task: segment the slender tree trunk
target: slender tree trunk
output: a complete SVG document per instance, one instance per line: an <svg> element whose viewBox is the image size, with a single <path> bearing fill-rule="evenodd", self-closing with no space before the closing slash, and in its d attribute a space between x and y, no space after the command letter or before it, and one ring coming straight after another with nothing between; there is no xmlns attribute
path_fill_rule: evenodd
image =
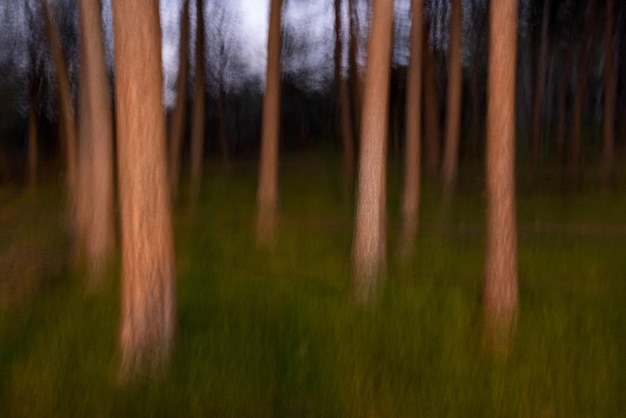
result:
<svg viewBox="0 0 626 418"><path fill-rule="evenodd" d="M487 238L484 291L484 319L486 348L500 357L506 358L509 352L515 325L518 307L517 256L517 234L516 229L514 163L515 157L515 97L518 3L514 0L498 0L490 3L491 16L488 92L487 137Z"/></svg>
<svg viewBox="0 0 626 418"><path fill-rule="evenodd" d="M586 93L592 48L594 26L596 19L596 0L589 0L587 8L586 18L584 34L581 40L581 50L579 56L576 87L572 112L572 139L570 151L570 163L569 168L570 174L574 177L578 174L581 156L582 132Z"/></svg>
<svg viewBox="0 0 626 418"><path fill-rule="evenodd" d="M65 149L66 165L66 186L68 190L72 212L74 211L77 181L77 151L76 130L72 100L71 85L67 67L67 62L64 55L60 35L57 26L48 4L48 0L41 0L44 11L44 18L53 61L57 85L57 91L59 102L61 125L62 132L60 134L61 138L66 138L62 145Z"/></svg>
<svg viewBox="0 0 626 418"><path fill-rule="evenodd" d="M31 191L35 189L37 184L38 166L38 122L37 99L39 88L39 82L33 74L30 84L29 120L27 152L28 154L28 186Z"/></svg>
<svg viewBox="0 0 626 418"><path fill-rule="evenodd" d="M219 127L219 134L222 157L225 162L228 162L229 158L229 150L228 141L227 124L226 108L224 86L223 80L221 76L218 85L217 103L218 107Z"/></svg>
<svg viewBox="0 0 626 418"><path fill-rule="evenodd" d="M544 97L548 59L548 51L549 41L548 37L549 31L550 0L544 0L543 14L541 26L541 36L539 56L537 67L533 112L533 120L531 144L531 149L533 164L537 163L539 156L539 147L541 128L541 116Z"/></svg>
<svg viewBox="0 0 626 418"><path fill-rule="evenodd" d="M204 50L204 2L201 0L196 0L196 8L198 18L196 28L197 33L196 37L195 54L196 58L195 67L194 89L193 100L193 113L191 139L191 157L190 190L191 199L194 204L198 197L203 167L205 132L205 84L204 61L205 57Z"/></svg>
<svg viewBox="0 0 626 418"><path fill-rule="evenodd" d="M172 196L176 197L179 183L181 158L182 139L184 134L185 126L186 103L188 60L189 28L189 9L188 0L185 0L182 7L180 40L179 45L179 66L176 93L177 91L176 104L172 114L169 135L169 174L172 192Z"/></svg>
<svg viewBox="0 0 626 418"><path fill-rule="evenodd" d="M273 245L275 240L277 211L278 189L278 161L280 121L280 80L281 18L282 0L271 0L268 42L267 71L263 111L263 119L260 166L257 199L258 210L257 217L257 244L262 247L269 247Z"/></svg>
<svg viewBox="0 0 626 418"><path fill-rule="evenodd" d="M406 256L412 254L415 246L415 238L418 228L419 202L420 195L421 139L421 105L423 28L423 0L412 0L411 5L410 59L407 74L406 111L405 178L402 205L402 222L401 255Z"/></svg>
<svg viewBox="0 0 626 418"><path fill-rule="evenodd" d="M80 0L81 49L80 114L79 126L81 135L79 184L80 188L77 198L77 216L83 220L82 225L84 229L81 233L85 247L88 270L88 287L93 289L99 285L114 250L113 179L113 140L112 115L102 30L101 7L99 0Z"/></svg>
<svg viewBox="0 0 626 418"><path fill-rule="evenodd" d="M354 177L354 143L353 130L348 85L345 79L342 75L343 49L341 21L341 0L335 0L335 80L337 91L337 98L340 121L343 157L343 162L344 176L347 183L351 184Z"/></svg>
<svg viewBox="0 0 626 418"><path fill-rule="evenodd" d="M456 181L458 168L459 140L460 127L462 84L461 47L462 17L462 5L461 0L452 0L451 18L450 25L450 39L448 69L448 84L445 145L442 169L442 174L444 185L444 195L447 200L450 197L454 189Z"/></svg>
<svg viewBox="0 0 626 418"><path fill-rule="evenodd" d="M359 33L358 12L356 8L355 0L348 0L349 20L350 41L348 54L349 66L349 73L350 85L352 93L352 103L355 137L360 137L359 129L361 125L361 114L362 98L363 82L359 71L357 58L359 53Z"/></svg>
<svg viewBox="0 0 626 418"><path fill-rule="evenodd" d="M609 181L613 171L614 160L615 136L615 110L617 85L615 67L615 0L607 0L607 17L605 53L606 54L604 72L605 89L604 96L603 133L603 175L605 183Z"/></svg>
<svg viewBox="0 0 626 418"><path fill-rule="evenodd" d="M428 36L424 36L424 98L425 102L424 111L425 135L424 147L425 155L425 172L434 178L439 170L440 148L440 126L439 103L439 96L436 69L436 63L434 53L428 45ZM428 26L426 26L425 34L429 33Z"/></svg>
<svg viewBox="0 0 626 418"><path fill-rule="evenodd" d="M573 55L573 42L569 41L565 52L565 56L563 62L563 75L561 78L560 88L558 98L558 105L557 140L556 140L558 149L559 159L562 169L565 165L566 157L565 147L567 118L567 100L570 89L571 70Z"/></svg>
<svg viewBox="0 0 626 418"><path fill-rule="evenodd" d="M119 375L122 381L157 372L167 363L171 350L175 328L175 268L166 154L166 131L163 105L161 39L158 2L153 0L113 1L113 21L115 49L116 113L118 145L122 243L122 294L119 344L121 360Z"/></svg>
<svg viewBox="0 0 626 418"><path fill-rule="evenodd" d="M384 231L385 185L385 146L388 122L389 85L393 22L393 2L385 0L373 0L372 23L369 40L361 132L362 134L360 153L356 218L353 246L354 295L357 301L364 303L370 301L376 296L379 277L382 273L381 269L385 257L383 253L385 246L383 242L385 235Z"/></svg>
<svg viewBox="0 0 626 418"><path fill-rule="evenodd" d="M481 127L480 124L480 91L479 87L480 69L479 59L480 55L480 45L483 40L481 36L476 36L476 40L473 57L472 74L472 79L470 84L472 105L471 110L471 120L470 139L471 155L476 158L480 155L479 146L479 140Z"/></svg>

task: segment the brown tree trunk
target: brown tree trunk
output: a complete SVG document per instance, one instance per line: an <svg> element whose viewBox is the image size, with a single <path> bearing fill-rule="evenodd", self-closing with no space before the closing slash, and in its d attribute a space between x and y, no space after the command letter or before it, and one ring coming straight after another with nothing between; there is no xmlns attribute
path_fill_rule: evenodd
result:
<svg viewBox="0 0 626 418"><path fill-rule="evenodd" d="M470 83L472 105L471 110L470 148L472 157L476 158L479 156L480 152L479 140L481 127L480 126L480 99L479 80L480 76L479 53L479 47L480 49L479 41L480 37L477 35L477 41L475 46L473 60L471 85Z"/></svg>
<svg viewBox="0 0 626 418"><path fill-rule="evenodd" d="M383 230L385 214L385 147L388 123L389 86L393 20L393 2L385 0L373 0L372 23L369 40L361 132L362 134L360 152L356 220L352 252L353 253L354 294L357 301L364 303L370 301L376 296L379 277L382 273L381 268L385 258L383 253L385 246L383 242L385 234Z"/></svg>
<svg viewBox="0 0 626 418"><path fill-rule="evenodd" d="M80 150L79 192L77 196L77 217L82 220L81 225L83 229L80 233L83 241L87 261L88 287L93 289L98 286L109 262L114 248L113 183L113 134L111 105L105 58L100 2L96 0L80 0L81 49L80 98L80 115L79 123L81 138Z"/></svg>
<svg viewBox="0 0 626 418"><path fill-rule="evenodd" d="M572 112L572 139L570 151L569 172L573 177L577 176L579 170L581 155L583 115L584 111L588 77L592 48L594 25L596 18L596 0L589 0L584 32L584 34L581 40L581 50L579 56L576 87Z"/></svg>
<svg viewBox="0 0 626 418"><path fill-rule="evenodd" d="M498 357L506 358L510 349L518 308L517 259L517 234L516 229L514 163L515 155L515 95L518 5L517 0L500 0L491 2L490 11L490 43L488 89L487 142L487 238L484 291L484 333L486 348Z"/></svg>
<svg viewBox="0 0 626 418"><path fill-rule="evenodd" d="M442 169L442 175L444 186L444 195L446 199L450 197L454 189L456 181L458 168L459 141L460 125L462 85L461 48L462 16L462 5L461 0L452 0L451 18L450 25L450 38L448 68L448 83L445 144Z"/></svg>
<svg viewBox="0 0 626 418"><path fill-rule="evenodd" d="M541 26L541 36L539 56L536 73L536 80L533 111L533 121L531 143L531 149L533 164L537 163L539 156L539 147L541 128L541 116L545 89L546 75L548 60L548 54L549 38L548 40L549 28L550 0L544 0L543 14Z"/></svg>
<svg viewBox="0 0 626 418"><path fill-rule="evenodd" d="M605 89L604 100L603 129L603 175L605 183L609 181L613 171L614 159L615 137L615 109L617 84L616 80L615 65L615 0L607 0L607 23L605 35L606 36L605 53L606 54L604 72Z"/></svg>
<svg viewBox="0 0 626 418"><path fill-rule="evenodd" d="M176 92L177 90L176 103L172 114L169 135L169 176L171 185L172 195L175 198L177 194L180 172L181 155L182 139L184 134L185 126L187 80L188 64L189 22L189 9L188 0L184 0L181 21L181 27L179 47L179 66Z"/></svg>
<svg viewBox="0 0 626 418"><path fill-rule="evenodd" d="M346 79L342 76L343 48L341 22L341 0L335 0L335 80L337 91L337 100L340 120L343 158L343 162L344 176L347 183L351 184L354 177L354 139L348 85Z"/></svg>
<svg viewBox="0 0 626 418"><path fill-rule="evenodd" d="M275 240L277 211L278 187L278 162L280 119L280 83L281 25L281 18L282 0L271 0L269 28L266 82L263 109L263 120L257 203L258 207L256 236L258 245L262 247L269 247L273 245Z"/></svg>
<svg viewBox="0 0 626 418"><path fill-rule="evenodd" d="M56 79L61 121L60 124L61 130L60 137L65 139L62 145L65 149L66 167L66 186L68 190L70 202L73 211L76 203L75 201L77 181L77 151L76 130L72 100L71 85L67 67L67 62L64 55L60 35L57 26L48 4L48 0L41 0L44 12L44 17L48 39L49 41Z"/></svg>
<svg viewBox="0 0 626 418"><path fill-rule="evenodd" d="M166 131L163 105L161 39L158 2L153 0L113 1L113 21L115 49L116 114L118 142L119 184L121 211L122 253L122 294L119 345L121 358L120 375L122 381L157 372L167 363L171 349L175 328L175 268L166 154Z"/></svg>
<svg viewBox="0 0 626 418"><path fill-rule="evenodd" d="M439 170L440 148L440 126L439 103L439 96L436 69L436 63L434 53L428 44L428 36L424 36L424 83L424 98L425 102L424 111L425 135L424 147L425 155L425 172L434 178ZM424 33L429 34L428 24L426 25Z"/></svg>
<svg viewBox="0 0 626 418"><path fill-rule="evenodd" d="M191 156L190 191L191 199L194 204L198 197L203 167L205 132L205 101L204 44L204 2L201 0L196 0L197 18L195 54L196 58L195 65L194 92L193 97L193 113L191 139L191 148L190 152Z"/></svg>
<svg viewBox="0 0 626 418"><path fill-rule="evenodd" d="M37 100L39 87L39 83L35 76L33 76L30 83L29 123L28 132L27 156L28 160L28 177L27 181L30 191L34 190L37 184L38 166L38 123Z"/></svg>
<svg viewBox="0 0 626 418"><path fill-rule="evenodd" d="M423 30L423 0L412 0L411 5L410 59L407 71L406 112L405 174L402 207L402 228L400 250L401 255L406 257L413 253L418 226L420 189L421 129L422 64Z"/></svg>
<svg viewBox="0 0 626 418"><path fill-rule="evenodd" d="M565 166L566 156L565 148L567 117L567 102L568 94L570 91L570 83L573 52L573 42L569 41L565 52L565 56L563 60L563 77L561 77L561 82L558 99L557 134L557 140L556 138L559 158L558 158L562 168Z"/></svg>
<svg viewBox="0 0 626 418"><path fill-rule="evenodd" d="M359 70L357 58L359 53L359 31L358 12L356 8L355 0L348 0L349 22L350 39L348 55L349 65L349 73L350 85L352 93L352 102L354 129L355 137L360 137L359 129L361 125L361 114L363 83Z"/></svg>
<svg viewBox="0 0 626 418"><path fill-rule="evenodd" d="M222 157L225 162L228 162L229 158L229 150L228 141L226 108L224 87L223 80L220 75L220 79L218 85L217 103L218 107L219 129L220 149L221 147Z"/></svg>

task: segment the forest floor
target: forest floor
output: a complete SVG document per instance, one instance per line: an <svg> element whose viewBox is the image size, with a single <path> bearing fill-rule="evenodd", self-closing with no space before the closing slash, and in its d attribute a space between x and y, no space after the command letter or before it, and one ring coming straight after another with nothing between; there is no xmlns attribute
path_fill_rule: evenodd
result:
<svg viewBox="0 0 626 418"><path fill-rule="evenodd" d="M438 185L427 180L423 189L420 231L414 256L402 262L397 258L398 196L401 186L399 164L390 164L388 211L388 271L379 302L369 307L355 306L350 299L350 250L353 222L353 197L346 191L336 159L318 156L288 157L281 163L280 218L277 246L271 251L258 251L254 244L256 165L249 163L209 164L197 208L179 202L174 209L178 280L178 330L172 362L167 372L157 380L122 389L116 383L116 340L119 315L119 269L114 267L102 292L87 296L80 267L72 267L63 194L58 186L44 185L31 194L12 188L0 188L0 417L136 416L295 417L319 416L410 417L601 417L624 416L626 399L626 187L600 192L589 181L567 188L546 171L531 181L521 176L518 188L520 310L513 350L507 362L495 361L480 350L481 290L484 256L484 172L480 166L464 168L450 209L442 216Z"/></svg>

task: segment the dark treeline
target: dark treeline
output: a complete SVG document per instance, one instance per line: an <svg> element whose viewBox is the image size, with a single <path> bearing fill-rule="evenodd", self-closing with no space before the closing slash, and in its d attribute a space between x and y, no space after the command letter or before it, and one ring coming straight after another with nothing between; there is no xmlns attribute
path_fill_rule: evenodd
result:
<svg viewBox="0 0 626 418"><path fill-rule="evenodd" d="M620 146L625 131L626 83L620 75L626 73L622 51L626 50L624 8L621 2L604 0L590 1L525 0L518 5L520 11L517 90L517 114L520 150L534 159L557 155L568 160L579 158L577 148L591 146L592 151L600 146L606 96L613 97L615 138ZM8 163L6 154L25 155L26 113L34 93L40 124L56 123L57 115L54 72L39 3L28 1L0 6L3 23L0 59L2 100L2 142L5 177L18 180L25 165ZM220 153L225 140L232 156L254 155L259 146L262 91L259 87L259 72L250 71L244 62L246 55L241 50L244 39L236 32L237 10L220 2L206 1L206 71L208 152ZM333 15L328 13L313 19L318 25L326 26L328 42L316 43L321 37L310 37L307 30L287 21L283 26L283 82L286 86L282 95L281 146L292 149L330 140L337 129L332 61ZM483 147L479 139L484 128L486 72L488 45L488 2L484 0L462 1L462 47L461 140L459 147L461 158L476 156ZM425 1L424 21L427 31L427 49L433 53L439 104L429 103L428 107L437 107L443 142L447 109L449 18L452 8L446 0ZM391 152L397 152L403 139L405 78L408 61L409 1L396 3L391 106ZM75 0L50 2L58 25L74 92L78 91L78 52L79 26ZM368 22L367 2L357 2L355 19L344 16L342 36L348 40L351 25L356 24L356 60L351 57L352 42L344 42L345 55L342 71L353 85L354 74L363 74ZM107 65L112 79L112 34L109 3L104 1ZM166 102L173 103L176 63L166 62ZM180 36L172 25L163 30L163 43L176 47ZM178 13L183 3L171 1L162 5L162 13ZM49 150L54 141L41 141L41 146ZM591 132L580 143L577 132ZM195 53L190 48L188 60L193 61ZM9 176L7 164L12 165L13 174ZM294 8L307 9L294 1ZM191 86L185 91L191 101ZM320 7L308 7L317 13ZM607 87L615 92L606 95Z"/></svg>

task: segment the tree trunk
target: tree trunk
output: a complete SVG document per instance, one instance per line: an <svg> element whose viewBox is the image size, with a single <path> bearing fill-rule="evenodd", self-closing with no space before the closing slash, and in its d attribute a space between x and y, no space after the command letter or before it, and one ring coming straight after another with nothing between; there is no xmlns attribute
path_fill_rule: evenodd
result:
<svg viewBox="0 0 626 418"><path fill-rule="evenodd" d="M361 132L362 135L360 153L356 219L353 246L354 295L357 301L363 303L370 301L376 296L379 277L382 273L381 268L384 261L384 237L385 199L384 192L385 174L384 170L388 117L390 65L393 28L393 2L385 0L373 0L372 23L369 40Z"/></svg>
<svg viewBox="0 0 626 418"><path fill-rule="evenodd" d="M609 182L613 172L615 139L615 110L617 85L615 67L615 0L607 0L607 19L605 47L605 55L606 53L604 72L605 89L604 96L603 133L603 174L605 185Z"/></svg>
<svg viewBox="0 0 626 418"><path fill-rule="evenodd" d="M354 139L348 85L342 74L343 50L341 23L341 0L335 0L335 80L337 91L337 99L341 130L344 176L348 184L352 183L354 176Z"/></svg>
<svg viewBox="0 0 626 418"><path fill-rule="evenodd" d="M278 162L280 119L280 88L281 20L282 0L271 0L268 42L267 71L263 110L263 120L261 150L257 199L258 210L257 217L257 244L262 247L271 247L275 242L278 190Z"/></svg>
<svg viewBox="0 0 626 418"><path fill-rule="evenodd" d="M541 128L541 116L544 97L548 59L548 51L549 41L548 37L549 31L550 0L544 0L543 14L541 26L541 36L539 56L537 67L533 112L533 121L531 143L531 149L533 164L537 163L539 156L539 147Z"/></svg>
<svg viewBox="0 0 626 418"><path fill-rule="evenodd" d="M428 36L424 36L424 98L425 102L424 111L425 135L424 147L425 155L425 172L434 178L439 170L440 148L440 126L439 103L439 96L436 69L436 63L433 50L428 45ZM427 35L429 31L427 24L424 33Z"/></svg>
<svg viewBox="0 0 626 418"><path fill-rule="evenodd" d="M194 92L193 97L193 114L191 140L191 151L190 194L192 202L195 203L198 198L201 180L204 154L205 126L205 84L204 61L205 57L204 52L204 1L198 0L196 2L197 17L198 16L196 28L197 33L196 37L195 54L196 59L195 64Z"/></svg>
<svg viewBox="0 0 626 418"><path fill-rule="evenodd" d="M225 162L228 162L229 158L228 134L227 129L227 125L226 104L225 99L224 84L221 76L218 84L217 101L218 108L219 128L220 147L222 153L222 157Z"/></svg>
<svg viewBox="0 0 626 418"><path fill-rule="evenodd" d="M28 178L27 182L30 190L34 190L37 184L38 166L38 122L37 99L39 88L39 81L37 80L35 75L33 75L30 84L30 91L28 139L27 149L28 157Z"/></svg>
<svg viewBox="0 0 626 418"><path fill-rule="evenodd" d="M559 159L562 169L564 168L566 160L565 143L566 138L567 112L567 100L571 85L571 71L573 55L573 42L570 40L567 45L563 61L561 83L558 97L557 136L556 140L557 144Z"/></svg>
<svg viewBox="0 0 626 418"><path fill-rule="evenodd" d="M88 287L93 289L98 286L112 255L114 248L113 184L113 136L111 104L105 58L100 2L96 0L79 0L81 33L80 116L79 122L81 138L80 151L79 193L77 197L77 217L83 220L81 233L87 261Z"/></svg>
<svg viewBox="0 0 626 418"><path fill-rule="evenodd" d="M582 138L582 132L586 93L593 41L594 26L596 19L596 0L590 0L588 4L588 9L586 15L584 34L581 40L581 50L579 56L576 87L572 112L572 139L570 151L570 159L569 170L572 177L577 176L580 166Z"/></svg>
<svg viewBox="0 0 626 418"><path fill-rule="evenodd" d="M514 165L515 153L515 96L518 4L516 0L501 0L492 2L490 8L491 16L488 88L487 144L487 238L484 291L484 333L486 348L498 357L506 358L509 352L516 320L518 305L517 261L517 234L516 230Z"/></svg>
<svg viewBox="0 0 626 418"><path fill-rule="evenodd" d="M450 39L448 69L448 83L445 144L442 174L444 185L444 195L446 199L450 197L453 192L456 182L458 167L459 141L461 106L462 83L461 48L462 16L462 5L461 0L452 0L451 18L450 25Z"/></svg>
<svg viewBox="0 0 626 418"><path fill-rule="evenodd" d="M350 39L348 55L349 65L349 73L350 85L352 93L352 101L354 134L355 138L360 136L359 130L361 123L362 89L363 91L362 79L359 71L357 58L359 53L359 36L358 13L356 7L355 0L348 0L349 23Z"/></svg>
<svg viewBox="0 0 626 418"><path fill-rule="evenodd" d="M421 145L421 105L423 28L423 0L412 0L411 6L410 58L407 74L406 109L405 178L402 205L402 234L400 249L401 255L406 257L413 253L418 226L420 189Z"/></svg>
<svg viewBox="0 0 626 418"><path fill-rule="evenodd" d="M77 151L76 130L72 100L72 90L65 57L62 48L61 38L55 21L48 4L48 0L41 0L44 12L44 18L53 62L57 85L57 91L60 111L61 127L60 137L65 139L62 146L65 148L66 166L66 185L69 194L70 204L73 213L75 204L77 180Z"/></svg>
<svg viewBox="0 0 626 418"><path fill-rule="evenodd" d="M480 54L481 36L477 35L473 54L472 75L470 86L471 92L470 91L472 104L471 109L470 149L472 157L477 158L480 154L479 140L481 128L480 105L481 101L479 85L479 81L481 73L479 60Z"/></svg>
<svg viewBox="0 0 626 418"><path fill-rule="evenodd" d="M176 197L180 175L181 150L185 127L186 101L187 83L188 61L189 27L189 9L188 0L185 0L182 7L181 26L179 49L179 66L176 93L177 91L176 104L173 111L169 135L169 171L171 187L173 197Z"/></svg>
<svg viewBox="0 0 626 418"><path fill-rule="evenodd" d="M161 39L158 2L153 0L113 1L113 21L115 49L116 114L118 145L119 186L121 210L122 254L122 286L121 319L119 342L121 360L119 374L122 381L157 372L167 363L171 349L175 328L175 266L166 157L166 131L163 105Z"/></svg>

